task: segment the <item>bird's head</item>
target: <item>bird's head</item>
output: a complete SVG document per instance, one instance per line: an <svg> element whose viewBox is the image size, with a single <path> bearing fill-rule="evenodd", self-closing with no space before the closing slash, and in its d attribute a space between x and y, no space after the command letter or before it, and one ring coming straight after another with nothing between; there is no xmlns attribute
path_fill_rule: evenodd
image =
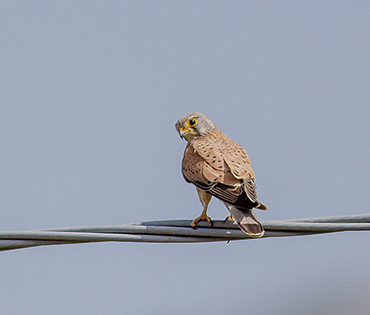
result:
<svg viewBox="0 0 370 315"><path fill-rule="evenodd" d="M214 130L216 127L214 123L205 115L199 112L195 112L184 116L178 120L175 126L177 131L178 131L181 138L185 138L189 142L201 136L203 136Z"/></svg>

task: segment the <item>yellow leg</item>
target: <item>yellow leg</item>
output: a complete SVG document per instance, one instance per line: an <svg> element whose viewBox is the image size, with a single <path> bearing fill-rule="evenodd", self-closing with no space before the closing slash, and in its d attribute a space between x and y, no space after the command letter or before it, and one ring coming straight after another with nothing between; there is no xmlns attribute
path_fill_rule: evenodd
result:
<svg viewBox="0 0 370 315"><path fill-rule="evenodd" d="M199 221L207 221L212 224L212 221L210 217L208 216L207 215L207 211L208 205L211 199L212 195L211 195L204 191L198 188L197 189L198 195L201 202L203 206L203 210L200 216L193 220L191 224L191 225L194 229L196 225Z"/></svg>

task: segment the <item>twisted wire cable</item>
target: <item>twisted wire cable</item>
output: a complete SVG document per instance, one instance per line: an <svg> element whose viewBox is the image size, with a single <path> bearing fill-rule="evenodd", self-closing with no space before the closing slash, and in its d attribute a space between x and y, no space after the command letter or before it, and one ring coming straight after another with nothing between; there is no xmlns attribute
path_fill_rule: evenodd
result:
<svg viewBox="0 0 370 315"><path fill-rule="evenodd" d="M207 222L200 222L195 230L190 226L191 220L166 220L164 221L154 221L112 226L71 227L40 230L0 232L0 251L10 250L37 246L100 242L129 242L182 243L232 241L252 238L242 232L234 222L213 221L212 225ZM365 231L370 230L370 213L366 214L313 218L267 221L261 222L266 232L262 238L298 236L348 231Z"/></svg>

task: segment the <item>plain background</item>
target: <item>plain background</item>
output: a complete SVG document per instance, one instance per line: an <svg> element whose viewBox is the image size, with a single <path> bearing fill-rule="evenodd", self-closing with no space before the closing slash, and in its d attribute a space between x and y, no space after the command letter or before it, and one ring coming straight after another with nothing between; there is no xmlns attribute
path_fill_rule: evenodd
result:
<svg viewBox="0 0 370 315"><path fill-rule="evenodd" d="M111 225L152 220L196 218L202 210L195 189L182 179L180 165L185 144L174 130L175 121L189 112L200 111L209 116L222 131L248 150L257 178L259 199L269 206L269 211L256 213L263 220L369 213L370 148L369 144L370 88L370 6L368 1L49 1L0 1L0 101L0 230L4 231L91 225ZM207 244L156 244L110 243L39 247L1 253L0 313L5 314L314 314L367 314L370 306L370 269L369 234L364 231L305 237L266 239ZM224 219L228 211L219 200L211 200L209 214L214 219Z"/></svg>

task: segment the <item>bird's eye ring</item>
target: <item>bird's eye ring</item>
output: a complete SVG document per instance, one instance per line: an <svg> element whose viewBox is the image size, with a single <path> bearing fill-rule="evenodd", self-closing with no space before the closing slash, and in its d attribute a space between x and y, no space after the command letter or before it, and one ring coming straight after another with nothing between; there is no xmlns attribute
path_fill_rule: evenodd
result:
<svg viewBox="0 0 370 315"><path fill-rule="evenodd" d="M187 123L188 125L188 126L192 127L196 125L197 123L197 119L193 118L189 119Z"/></svg>

